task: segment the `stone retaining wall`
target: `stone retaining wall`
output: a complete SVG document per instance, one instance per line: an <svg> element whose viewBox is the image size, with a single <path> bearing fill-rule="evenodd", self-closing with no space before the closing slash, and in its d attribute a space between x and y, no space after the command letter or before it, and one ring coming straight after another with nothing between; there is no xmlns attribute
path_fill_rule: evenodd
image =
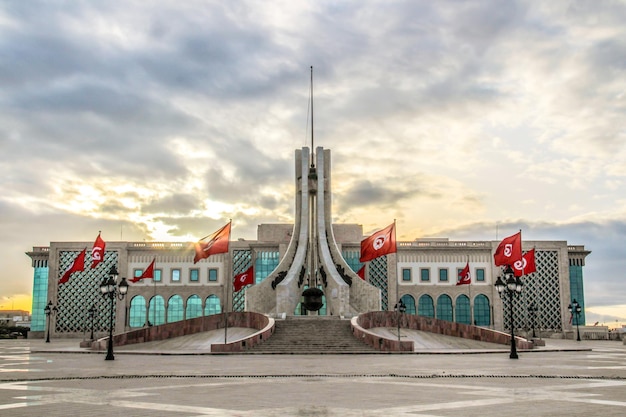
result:
<svg viewBox="0 0 626 417"><path fill-rule="evenodd" d="M218 329L223 329L225 324L225 313L208 316L204 316L186 320L138 329L113 336L113 345L117 346L163 340ZM248 312L230 312L228 316L228 327L236 327L251 328L260 330L247 338L224 344L211 344L211 352L239 352L256 345L268 338L274 331L274 320L263 314ZM103 350L107 348L108 336L92 342L91 346L92 350Z"/></svg>
<svg viewBox="0 0 626 417"><path fill-rule="evenodd" d="M447 321L421 316L406 314L400 314L400 327L410 329L486 342L507 345L511 343L510 334L505 333L481 327ZM398 352L410 352L414 350L414 341L399 341L395 339L388 339L367 330L379 327L394 328L398 326L398 313L390 311L377 311L362 314L352 319L352 330L354 335L368 344L381 351ZM533 349L534 345L532 341L516 336L516 345L518 349Z"/></svg>

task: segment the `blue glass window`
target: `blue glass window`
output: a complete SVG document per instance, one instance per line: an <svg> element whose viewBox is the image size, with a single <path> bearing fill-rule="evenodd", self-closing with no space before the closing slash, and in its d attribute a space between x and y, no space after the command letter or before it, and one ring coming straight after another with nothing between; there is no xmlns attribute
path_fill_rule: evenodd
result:
<svg viewBox="0 0 626 417"><path fill-rule="evenodd" d="M428 317L435 318L434 311L434 305L432 297L424 293L419 299L418 306L418 315Z"/></svg>
<svg viewBox="0 0 626 417"><path fill-rule="evenodd" d="M477 268L476 271L476 281L479 282L484 282L485 280L485 269L481 268Z"/></svg>
<svg viewBox="0 0 626 417"><path fill-rule="evenodd" d="M216 282L218 279L218 270L216 269L212 268L208 270L209 281L212 282Z"/></svg>
<svg viewBox="0 0 626 417"><path fill-rule="evenodd" d="M181 270L177 268L171 270L171 281L174 282L180 282L181 276Z"/></svg>
<svg viewBox="0 0 626 417"><path fill-rule="evenodd" d="M406 308L406 309L405 313L415 315L416 313L416 306L414 297L408 294L406 294L401 297L401 301L402 301Z"/></svg>
<svg viewBox="0 0 626 417"><path fill-rule="evenodd" d="M163 297L159 295L150 298L148 320L149 324L156 325L165 324L165 305Z"/></svg>
<svg viewBox="0 0 626 417"><path fill-rule="evenodd" d="M202 305L202 301L200 297L196 295L193 295L188 298L187 302L185 318L189 319L203 316Z"/></svg>
<svg viewBox="0 0 626 417"><path fill-rule="evenodd" d="M199 280L199 270L197 269L191 269L190 272L190 281L193 282L198 282Z"/></svg>
<svg viewBox="0 0 626 417"><path fill-rule="evenodd" d="M469 298L464 294L457 297L456 302L456 322L466 324L471 324L470 311L470 307Z"/></svg>
<svg viewBox="0 0 626 417"><path fill-rule="evenodd" d="M206 316L210 315L219 314L221 313L221 309L220 300L217 296L212 294L208 298L207 296L204 314Z"/></svg>
<svg viewBox="0 0 626 417"><path fill-rule="evenodd" d="M453 320L452 301L450 297L446 294L442 294L437 300L437 318L442 320L451 321Z"/></svg>
<svg viewBox="0 0 626 417"><path fill-rule="evenodd" d="M174 295L168 300L167 315L167 322L170 323L179 321L183 320L183 301L181 295Z"/></svg>
<svg viewBox="0 0 626 417"><path fill-rule="evenodd" d="M147 312L145 299L141 296L136 296L132 298L130 303L129 324L131 328L143 327L146 323L146 312Z"/></svg>
<svg viewBox="0 0 626 417"><path fill-rule="evenodd" d="M409 268L403 268L402 271L402 280L405 281L411 281L411 269Z"/></svg>
<svg viewBox="0 0 626 417"><path fill-rule="evenodd" d="M474 321L477 326L491 326L490 304L489 300L484 294L480 294L475 297L474 302Z"/></svg>
<svg viewBox="0 0 626 417"><path fill-rule="evenodd" d="M440 270L439 268L439 281L442 282L447 282L448 280L448 269L441 268Z"/></svg>
<svg viewBox="0 0 626 417"><path fill-rule="evenodd" d="M422 268L421 270L420 268L420 278L422 282L430 281L430 270L426 268Z"/></svg>

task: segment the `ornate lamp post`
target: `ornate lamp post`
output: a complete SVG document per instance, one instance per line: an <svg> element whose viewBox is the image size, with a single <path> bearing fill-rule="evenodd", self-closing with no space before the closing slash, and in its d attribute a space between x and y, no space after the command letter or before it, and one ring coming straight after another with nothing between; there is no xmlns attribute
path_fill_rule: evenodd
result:
<svg viewBox="0 0 626 417"><path fill-rule="evenodd" d="M519 277L515 277L512 267L508 265L505 268L503 273L505 281L503 281L501 277L498 277L495 286L501 297L504 291L508 296L510 300L510 314L511 336L511 344L510 359L518 359L518 354L517 354L514 329L513 303L516 295L521 294L523 284L522 283Z"/></svg>
<svg viewBox="0 0 626 417"><path fill-rule="evenodd" d="M534 338L536 337L535 330L535 326L536 314L538 310L538 306L533 302L528 306L528 311L531 317L532 333L532 337Z"/></svg>
<svg viewBox="0 0 626 417"><path fill-rule="evenodd" d="M92 305L90 309L87 311L91 320L91 329L90 340L94 341L94 319L96 310L95 305Z"/></svg>
<svg viewBox="0 0 626 417"><path fill-rule="evenodd" d="M575 314L576 316L577 337L577 341L581 341L579 329L579 316L582 310L582 308L575 298L569 306L568 304L568 309L571 314Z"/></svg>
<svg viewBox="0 0 626 417"><path fill-rule="evenodd" d="M44 309L44 312L47 318L47 334L45 342L50 344L50 314L55 315L58 309L55 305L54 306L50 300Z"/></svg>
<svg viewBox="0 0 626 417"><path fill-rule="evenodd" d="M107 354L105 360L114 360L113 347L113 333L115 301L116 298L120 300L123 300L128 290L128 283L124 277L118 285L117 280L119 274L115 266L112 266L108 278L106 276L100 285L102 296L106 299L108 296L110 300L110 317L109 336L107 350Z"/></svg>
<svg viewBox="0 0 626 417"><path fill-rule="evenodd" d="M400 341L400 322L401 314L406 312L406 307L402 300L400 299L398 303L394 306L394 311L396 311L397 321L397 327L398 341Z"/></svg>

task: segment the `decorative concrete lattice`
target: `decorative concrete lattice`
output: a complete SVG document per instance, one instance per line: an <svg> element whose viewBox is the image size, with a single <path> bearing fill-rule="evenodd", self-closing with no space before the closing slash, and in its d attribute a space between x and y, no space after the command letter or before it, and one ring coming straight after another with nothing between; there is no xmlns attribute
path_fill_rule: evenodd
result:
<svg viewBox="0 0 626 417"><path fill-rule="evenodd" d="M379 257L372 260L369 265L369 270L368 274L370 283L381 290L381 307L384 312L388 307L388 286L387 267L388 269L387 255Z"/></svg>
<svg viewBox="0 0 626 417"><path fill-rule="evenodd" d="M534 302L539 308L535 320L535 329L546 329L558 331L562 331L561 308L558 251L543 251L535 250L536 272L520 277L524 285L522 295L516 298L514 305L514 312L516 328L523 328L528 329L532 328L532 316L527 308ZM504 296L503 312L505 328L510 329L510 309L508 297Z"/></svg>
<svg viewBox="0 0 626 417"><path fill-rule="evenodd" d="M229 284L232 292L233 290L232 283L235 275L245 272L252 264L252 256L250 250L235 250L233 253L233 277L226 277L227 286ZM245 307L245 289L247 286L240 291L233 293L233 311L244 311Z"/></svg>
<svg viewBox="0 0 626 417"><path fill-rule="evenodd" d="M104 260L93 269L90 268L92 259L88 248L85 258L85 270L81 272L75 272L65 284L58 285L57 296L57 308L55 332L86 332L91 330L91 321L88 311L93 305L97 309L94 318L94 332L109 331L109 326L111 302L109 298L104 299L101 294L100 285L104 278L108 278L111 267L117 266L118 252L105 252ZM80 251L59 251L59 275L57 281L70 266Z"/></svg>

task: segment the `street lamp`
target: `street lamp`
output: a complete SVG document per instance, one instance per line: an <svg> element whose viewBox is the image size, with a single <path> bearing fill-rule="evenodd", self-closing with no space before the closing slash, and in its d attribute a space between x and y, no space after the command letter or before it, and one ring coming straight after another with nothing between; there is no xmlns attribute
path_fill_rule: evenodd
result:
<svg viewBox="0 0 626 417"><path fill-rule="evenodd" d="M576 317L577 337L577 341L581 341L579 329L579 316L582 310L582 308L575 298L569 306L568 304L568 309L571 314L575 313Z"/></svg>
<svg viewBox="0 0 626 417"><path fill-rule="evenodd" d="M538 310L538 306L533 302L528 306L528 311L531 316L532 332L532 337L534 338L536 337L535 330L535 326L536 314Z"/></svg>
<svg viewBox="0 0 626 417"><path fill-rule="evenodd" d="M113 322L115 302L115 299L123 300L128 290L128 283L124 277L118 285L117 280L119 274L114 264L109 273L108 280L106 276L100 285L100 289L103 297L105 298L110 297L110 318L109 335L107 353L105 360L114 360L113 347Z"/></svg>
<svg viewBox="0 0 626 417"><path fill-rule="evenodd" d="M57 311L57 307L49 300L49 301L45 308L44 307L44 312L47 318L47 334L45 342L50 344L50 314L55 315Z"/></svg>
<svg viewBox="0 0 626 417"><path fill-rule="evenodd" d="M511 336L511 344L510 359L518 359L515 340L514 325L513 304L515 296L521 294L523 284L522 283L519 277L515 277L514 273L510 265L507 265L504 270L503 274L506 281L505 283L500 276L498 277L495 286L501 297L504 291L508 296L510 301L510 314Z"/></svg>
<svg viewBox="0 0 626 417"><path fill-rule="evenodd" d="M398 342L399 340L400 342L400 318L402 313L405 313L406 309L406 307L402 300L400 299L398 303L394 306L394 311L396 311L397 325Z"/></svg>
<svg viewBox="0 0 626 417"><path fill-rule="evenodd" d="M87 311L91 320L91 331L90 340L93 341L94 339L94 320L96 309L95 305L94 303L88 311Z"/></svg>

